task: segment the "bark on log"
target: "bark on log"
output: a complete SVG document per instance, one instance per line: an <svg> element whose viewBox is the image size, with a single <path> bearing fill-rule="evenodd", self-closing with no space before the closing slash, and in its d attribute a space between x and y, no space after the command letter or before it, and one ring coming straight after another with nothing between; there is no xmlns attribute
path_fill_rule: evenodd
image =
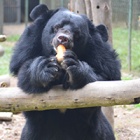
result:
<svg viewBox="0 0 140 140"><path fill-rule="evenodd" d="M3 87L9 87L10 85L10 76L8 75L4 75L0 76L0 88Z"/></svg>
<svg viewBox="0 0 140 140"><path fill-rule="evenodd" d="M82 108L86 107L103 106L111 106L116 105L133 104L140 103L140 79L136 79L138 80L124 81L106 81L90 83L83 88L82 89L71 91L73 90L64 90L59 86L55 87L46 93L42 94L34 95L36 94L29 94L31 95L26 94L18 88L0 88L0 111L10 112L8 111L15 112L25 111L40 110L58 109L62 109L67 108L67 109Z"/></svg>
<svg viewBox="0 0 140 140"><path fill-rule="evenodd" d="M2 42L6 41L6 36L4 35L0 35L0 42Z"/></svg>
<svg viewBox="0 0 140 140"><path fill-rule="evenodd" d="M109 36L109 41L112 45L112 13L111 0L77 0L73 1L75 0L70 0L70 2L68 8L72 11L76 13L82 14L86 14L89 19L92 20L95 25L104 24L105 24L108 30Z"/></svg>
<svg viewBox="0 0 140 140"><path fill-rule="evenodd" d="M111 0L90 0L91 2L92 16L93 22L95 25L104 24L105 24L108 30L109 36L109 41L112 45L112 13Z"/></svg>
<svg viewBox="0 0 140 140"><path fill-rule="evenodd" d="M0 112L0 121L11 121L12 120L13 114L12 112Z"/></svg>
<svg viewBox="0 0 140 140"><path fill-rule="evenodd" d="M70 0L70 2L68 4L68 8L70 11L74 12L75 8L75 0Z"/></svg>
<svg viewBox="0 0 140 140"><path fill-rule="evenodd" d="M91 20L92 20L92 14L91 5L91 1L89 0L85 0L86 13L87 17Z"/></svg>
<svg viewBox="0 0 140 140"><path fill-rule="evenodd" d="M83 0L76 0L75 3L75 7L74 12L76 13L85 14L86 12L85 1Z"/></svg>

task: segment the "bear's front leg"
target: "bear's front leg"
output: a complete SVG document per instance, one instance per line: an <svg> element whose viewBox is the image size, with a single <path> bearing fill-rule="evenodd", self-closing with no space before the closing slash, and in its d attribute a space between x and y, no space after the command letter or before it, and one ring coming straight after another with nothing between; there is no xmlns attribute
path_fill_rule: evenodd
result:
<svg viewBox="0 0 140 140"><path fill-rule="evenodd" d="M61 64L62 68L65 70L67 75L68 75L66 80L67 82L68 87L70 87L72 89L77 89L82 87L91 82L94 82L98 80L98 77L94 71L95 70L86 63L86 62L78 60L78 59L75 53L69 50L67 50L64 55L64 59Z"/></svg>
<svg viewBox="0 0 140 140"><path fill-rule="evenodd" d="M36 58L32 60L30 60L25 62L20 69L19 73L18 74L18 86L24 90L26 92L31 93L35 93L42 92L46 91L50 89L52 85L56 85L59 80L59 79L61 75L61 69L58 63L57 62L55 57L53 57L47 58L43 56L40 56Z"/></svg>

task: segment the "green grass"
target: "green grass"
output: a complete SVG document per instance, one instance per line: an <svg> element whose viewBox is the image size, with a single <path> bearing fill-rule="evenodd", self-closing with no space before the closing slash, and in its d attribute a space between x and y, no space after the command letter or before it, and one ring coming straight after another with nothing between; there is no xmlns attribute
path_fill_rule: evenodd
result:
<svg viewBox="0 0 140 140"><path fill-rule="evenodd" d="M8 37L7 40L9 42L16 42L19 38L21 36L17 35L12 35Z"/></svg>
<svg viewBox="0 0 140 140"><path fill-rule="evenodd" d="M113 44L114 44L113 46L116 50L119 55L119 57L121 61L122 65L122 69L124 70L128 70L128 29L122 28L114 28L113 31ZM132 54L131 52L132 56L130 57L132 57L131 61L132 67L132 71L140 72L140 32L138 29L137 31L133 30L132 33Z"/></svg>
<svg viewBox="0 0 140 140"><path fill-rule="evenodd" d="M1 65L0 70L0 75L1 75L9 73L9 63L11 55L11 48L13 47L4 47L5 51L5 53L0 59L0 67Z"/></svg>
<svg viewBox="0 0 140 140"><path fill-rule="evenodd" d="M140 108L140 103L138 104L136 104L135 107Z"/></svg>
<svg viewBox="0 0 140 140"><path fill-rule="evenodd" d="M133 79L132 75L128 75L127 76L123 76L122 75L121 80L132 80Z"/></svg>
<svg viewBox="0 0 140 140"><path fill-rule="evenodd" d="M9 72L9 64L12 52L13 47L15 43L19 38L19 35L12 35L14 36L9 36L6 41L7 42L0 43L0 45L4 48L5 52L3 56L1 57L0 58L0 75L8 74Z"/></svg>

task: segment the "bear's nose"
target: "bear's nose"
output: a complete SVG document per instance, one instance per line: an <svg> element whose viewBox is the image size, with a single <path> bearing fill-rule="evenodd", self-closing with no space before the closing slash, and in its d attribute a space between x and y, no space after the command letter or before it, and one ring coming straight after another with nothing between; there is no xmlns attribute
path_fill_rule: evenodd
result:
<svg viewBox="0 0 140 140"><path fill-rule="evenodd" d="M57 39L59 43L65 44L69 42L69 40L67 36L65 35L60 35L60 37L59 35Z"/></svg>

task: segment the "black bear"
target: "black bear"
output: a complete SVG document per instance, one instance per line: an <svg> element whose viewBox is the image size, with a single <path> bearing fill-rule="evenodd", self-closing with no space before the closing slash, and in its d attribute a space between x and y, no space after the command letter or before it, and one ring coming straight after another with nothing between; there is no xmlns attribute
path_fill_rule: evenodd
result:
<svg viewBox="0 0 140 140"><path fill-rule="evenodd" d="M48 10L47 6L43 5L39 5L33 9L30 15L33 20L33 23L27 27L21 36L14 50L10 65L10 70L12 74L18 77L18 85L21 89L29 94L38 94L47 91L57 85L62 85L65 91L67 89L73 90L81 88L89 83L97 81L120 80L120 64L117 55L107 42L108 40L108 36L106 28L104 25L94 26L90 20L84 15L78 15L64 8L62 8L55 10ZM115 138L110 125L103 114L100 107L88 107L90 108L68 109L63 113L59 110L34 111L24 112L26 123L22 131L21 140L114 140ZM65 46L66 50L64 54L62 62L58 63L56 56L56 49L60 44Z"/></svg>

